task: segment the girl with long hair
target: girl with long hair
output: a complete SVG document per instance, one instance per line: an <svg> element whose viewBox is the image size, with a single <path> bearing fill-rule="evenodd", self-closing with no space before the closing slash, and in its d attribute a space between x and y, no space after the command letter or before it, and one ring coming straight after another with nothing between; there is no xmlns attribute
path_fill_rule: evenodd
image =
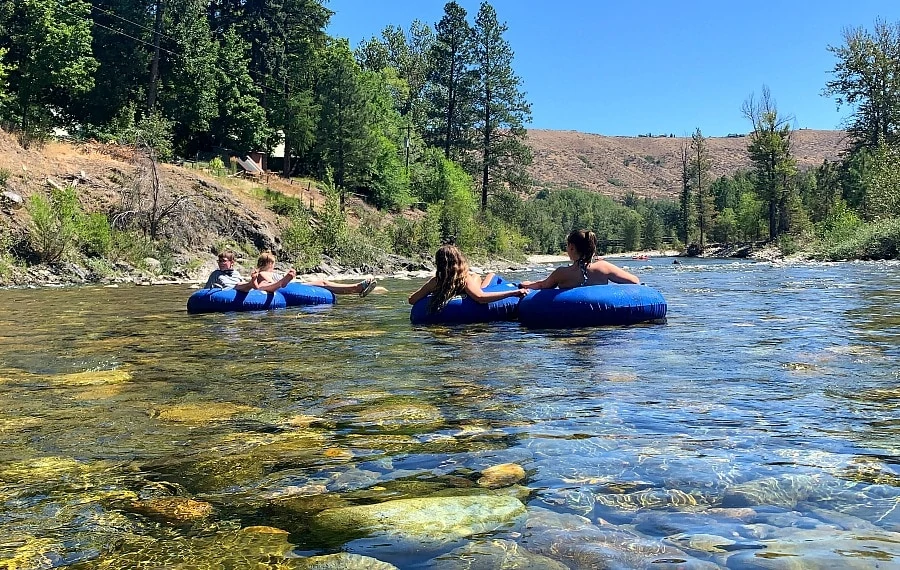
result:
<svg viewBox="0 0 900 570"><path fill-rule="evenodd" d="M428 295L432 294L429 306L429 313L439 312L454 296L466 294L475 301L483 304L514 296L523 297L527 294L526 290L521 288L505 291L487 292L483 290L494 277L494 273L489 273L483 278L476 274L470 272L467 259L457 247L450 245L446 245L439 248L435 255L436 274L419 289L409 296L409 303L414 304Z"/></svg>

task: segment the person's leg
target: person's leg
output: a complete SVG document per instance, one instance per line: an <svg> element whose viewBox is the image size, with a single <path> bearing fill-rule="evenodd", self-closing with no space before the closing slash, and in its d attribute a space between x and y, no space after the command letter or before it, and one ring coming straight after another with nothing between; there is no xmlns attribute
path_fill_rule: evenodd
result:
<svg viewBox="0 0 900 570"><path fill-rule="evenodd" d="M343 284L321 279L316 279L305 281L305 284L322 287L330 291L335 294L358 294L363 297L369 294L375 286L377 282L374 278L368 278L356 284Z"/></svg>

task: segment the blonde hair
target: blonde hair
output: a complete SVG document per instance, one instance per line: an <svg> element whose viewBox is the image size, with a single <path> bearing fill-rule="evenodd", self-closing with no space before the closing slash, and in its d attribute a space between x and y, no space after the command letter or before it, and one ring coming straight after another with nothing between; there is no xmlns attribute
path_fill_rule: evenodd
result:
<svg viewBox="0 0 900 570"><path fill-rule="evenodd" d="M428 312L433 313L440 311L449 301L453 297L465 292L465 286L469 268L468 261L456 246L446 245L439 248L435 254L436 276L436 288L432 295Z"/></svg>
<svg viewBox="0 0 900 570"><path fill-rule="evenodd" d="M267 265L276 263L276 257L271 253L266 251L261 253L258 258L257 263L257 269L264 269Z"/></svg>

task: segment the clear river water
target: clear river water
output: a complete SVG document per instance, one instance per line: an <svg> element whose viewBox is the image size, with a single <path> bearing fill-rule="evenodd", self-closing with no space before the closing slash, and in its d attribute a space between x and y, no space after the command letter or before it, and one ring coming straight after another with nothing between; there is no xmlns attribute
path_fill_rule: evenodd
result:
<svg viewBox="0 0 900 570"><path fill-rule="evenodd" d="M573 330L528 330L515 323L451 327L412 327L406 297L420 281L386 279L387 294L339 297L335 306L239 314L186 315L187 286L7 289L0 298L0 568L581 568L900 568L900 263L795 264L658 258L647 261L620 260L669 301L667 323ZM505 275L513 280L543 276L544 269Z"/></svg>

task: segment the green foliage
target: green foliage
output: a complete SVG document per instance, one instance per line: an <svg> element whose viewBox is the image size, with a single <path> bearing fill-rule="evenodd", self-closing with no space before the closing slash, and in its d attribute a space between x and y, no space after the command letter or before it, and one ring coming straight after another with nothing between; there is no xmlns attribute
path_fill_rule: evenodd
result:
<svg viewBox="0 0 900 570"><path fill-rule="evenodd" d="M52 188L48 197L36 193L29 198L26 207L31 217L29 236L31 245L41 262L48 263L57 262L69 252L77 239L78 227L81 211L75 190L71 185L61 189Z"/></svg>
<svg viewBox="0 0 900 570"><path fill-rule="evenodd" d="M866 215L870 219L900 218L900 149L881 143L875 151L872 170L867 186L864 201Z"/></svg>
<svg viewBox="0 0 900 570"><path fill-rule="evenodd" d="M789 183L797 172L796 162L791 153L791 134L790 119L780 115L767 87L763 86L761 99L756 100L752 94L743 104L743 113L753 125L753 130L750 134L748 150L754 167L757 194L768 208L769 238L774 239L779 234L790 230L791 214L787 204L791 199L792 188Z"/></svg>
<svg viewBox="0 0 900 570"><path fill-rule="evenodd" d="M209 161L208 166L211 172L217 176L222 176L225 172L225 167L224 163L220 157L216 156Z"/></svg>
<svg viewBox="0 0 900 570"><path fill-rule="evenodd" d="M8 168L0 168L0 187L6 187L8 181L11 173Z"/></svg>
<svg viewBox="0 0 900 570"><path fill-rule="evenodd" d="M487 209L488 195L507 184L517 185L526 179L524 170L532 161L531 149L525 144L526 134L524 125L531 121L531 108L521 89L522 81L513 71L513 51L504 37L508 27L503 23L499 22L494 8L487 2L483 2L476 17L472 35L476 77L472 110L475 118L473 126L477 134L473 143L479 152L478 169L481 173L481 210Z"/></svg>
<svg viewBox="0 0 900 570"><path fill-rule="evenodd" d="M91 213L79 217L76 228L78 247L83 254L89 257L105 257L111 251L112 243L112 230L109 221L105 215L101 213Z"/></svg>
<svg viewBox="0 0 900 570"><path fill-rule="evenodd" d="M783 255L788 256L795 254L799 249L796 237L790 234L781 234L776 241L776 245Z"/></svg>
<svg viewBox="0 0 900 570"><path fill-rule="evenodd" d="M231 28L226 31L220 42L215 70L215 88L218 107L214 116L210 118L210 131L215 138L239 154L264 148L266 140L272 136L265 110L259 102L263 90L255 85L249 71L250 60L248 55L249 44L240 37L235 29Z"/></svg>
<svg viewBox="0 0 900 570"><path fill-rule="evenodd" d="M63 125L72 112L72 99L92 88L97 64L91 53L91 37L90 4L81 0L68 0L64 2L53 0L24 0L8 4L0 12L0 48L3 52L4 70L15 70L7 75L8 89L12 95L9 105L4 107L4 118L17 123L26 140L47 135L53 127Z"/></svg>
<svg viewBox="0 0 900 570"><path fill-rule="evenodd" d="M627 210L622 225L622 234L623 246L626 251L634 251L640 249L641 241L641 232L643 221L640 215L636 212L632 210Z"/></svg>
<svg viewBox="0 0 900 570"><path fill-rule="evenodd" d="M900 71L900 25L877 20L873 34L862 28L849 28L844 31L844 46L827 46L838 60L832 72L834 78L825 85L824 94L835 96L839 107L845 104L854 110L848 130L855 150L863 147L874 148L883 143L891 145L900 142Z"/></svg>
<svg viewBox="0 0 900 570"><path fill-rule="evenodd" d="M132 145L139 146L145 145L154 151L157 159L163 161L170 160L173 156L173 135L174 122L159 113L153 113L142 119L135 125L122 134L121 142Z"/></svg>
<svg viewBox="0 0 900 570"><path fill-rule="evenodd" d="M295 267L303 269L307 269L317 266L321 260L321 248L316 233L313 229L309 212L300 206L290 212L289 224L283 231L281 236L283 252L292 260Z"/></svg>
<svg viewBox="0 0 900 570"><path fill-rule="evenodd" d="M895 218L859 225L844 239L838 240L836 234L823 241L815 253L816 258L827 260L865 259L863 260L896 259L900 253L900 219Z"/></svg>
<svg viewBox="0 0 900 570"><path fill-rule="evenodd" d="M470 147L468 136L474 123L472 104L475 77L471 68L474 60L471 44L473 31L466 19L466 12L455 0L445 3L443 18L435 25L435 39L428 52L428 82L425 88L426 108L426 141L443 152L445 158L460 158Z"/></svg>

